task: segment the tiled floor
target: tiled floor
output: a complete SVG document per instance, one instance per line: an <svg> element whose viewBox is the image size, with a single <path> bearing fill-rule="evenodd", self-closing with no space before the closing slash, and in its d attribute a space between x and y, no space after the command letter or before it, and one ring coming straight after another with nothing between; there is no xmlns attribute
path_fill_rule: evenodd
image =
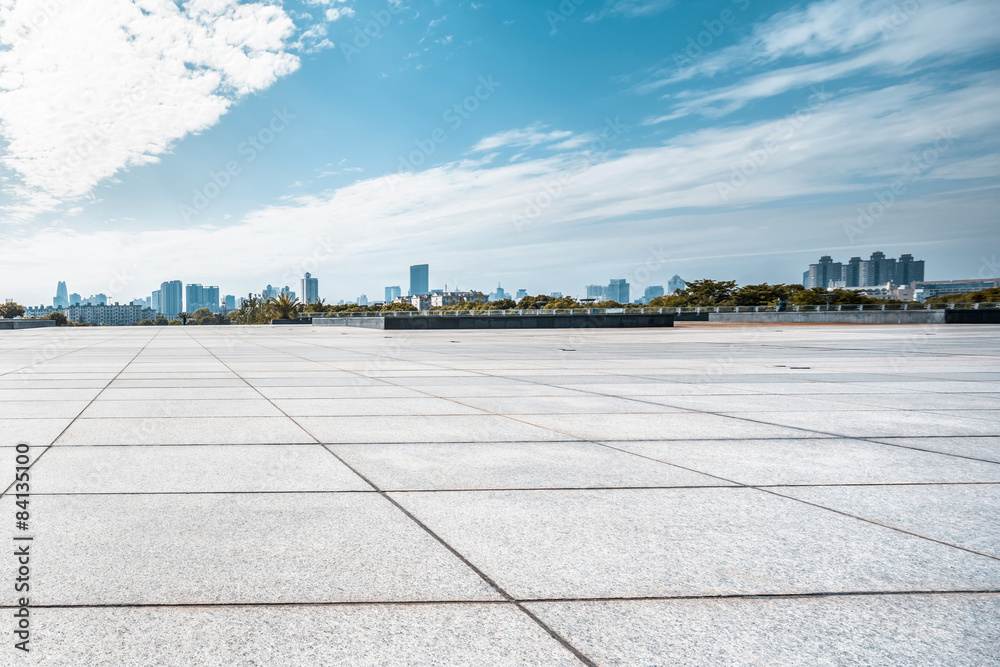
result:
<svg viewBox="0 0 1000 667"><path fill-rule="evenodd" d="M0 502L0 538L32 534L32 652L26 660L7 643L0 664L64 665L731 664L1000 664L1000 326L679 327L670 330L474 331L393 333L352 329L193 327L32 330L0 333L0 471L5 487L13 481L15 444L31 445L31 529L16 532L12 487ZM15 559L0 558L0 602L11 619Z"/></svg>

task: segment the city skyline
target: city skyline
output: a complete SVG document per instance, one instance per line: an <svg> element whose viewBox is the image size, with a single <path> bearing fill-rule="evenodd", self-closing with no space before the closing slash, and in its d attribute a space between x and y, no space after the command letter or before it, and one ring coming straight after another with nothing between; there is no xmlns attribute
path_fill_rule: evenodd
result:
<svg viewBox="0 0 1000 667"><path fill-rule="evenodd" d="M862 247L923 256L934 268L927 279L962 279L997 273L998 82L996 25L1000 6L985 0L928 0L904 6L888 0L823 0L805 3L728 1L685 4L647 0L577 3L460 3L374 1L242 3L243 27L235 29L227 1L202 14L170 3L142 12L130 3L102 0L109 12L63 2L47 13L20 1L10 13L0 71L18 86L0 91L3 143L0 212L7 254L0 272L1 297L48 303L52 273L123 302L152 289L167 275L189 276L243 295L268 282L293 285L308 271L326 285L343 285L344 298L407 280L383 268L421 261L449 269L441 284L520 284L529 291L575 291L598 276L626 276L657 262L686 277L783 282L821 254L857 255ZM377 14L385 24L362 49L354 41ZM201 53L194 62L179 60L177 52ZM211 33L219 40L215 51L203 49ZM72 117L51 115L72 106Z"/></svg>

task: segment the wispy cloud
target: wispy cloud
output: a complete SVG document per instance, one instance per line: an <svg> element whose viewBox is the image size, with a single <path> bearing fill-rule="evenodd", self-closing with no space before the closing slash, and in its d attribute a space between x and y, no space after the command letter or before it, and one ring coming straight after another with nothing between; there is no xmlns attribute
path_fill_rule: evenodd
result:
<svg viewBox="0 0 1000 667"><path fill-rule="evenodd" d="M524 128L508 130L482 139L472 148L473 152L485 152L503 148L528 148L567 139L572 136L573 132L556 130L548 131L541 124L535 124Z"/></svg>

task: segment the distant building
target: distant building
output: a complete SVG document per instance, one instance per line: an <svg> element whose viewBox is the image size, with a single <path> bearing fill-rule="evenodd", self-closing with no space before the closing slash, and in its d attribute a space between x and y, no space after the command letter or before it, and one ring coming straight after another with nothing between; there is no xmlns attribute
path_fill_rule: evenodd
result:
<svg viewBox="0 0 1000 667"><path fill-rule="evenodd" d="M484 301L482 293L467 291L468 292L456 291L451 292L439 292L430 295L430 307L443 307L450 306L465 302L471 302L480 303Z"/></svg>
<svg viewBox="0 0 1000 667"><path fill-rule="evenodd" d="M175 319L178 314L183 311L183 283L179 280L161 283L160 294L160 308L159 312L164 315L167 319Z"/></svg>
<svg viewBox="0 0 1000 667"><path fill-rule="evenodd" d="M312 278L310 273L307 272L301 281L301 291L304 304L311 304L319 301L318 290L318 279Z"/></svg>
<svg viewBox="0 0 1000 667"><path fill-rule="evenodd" d="M647 286L645 289L641 303L648 304L653 299L664 295L665 290L664 290L663 286Z"/></svg>
<svg viewBox="0 0 1000 667"><path fill-rule="evenodd" d="M287 294L290 299L296 299L296 293L290 290L290 287L286 285L280 291L278 297L281 294Z"/></svg>
<svg viewBox="0 0 1000 667"><path fill-rule="evenodd" d="M357 305L362 306L368 306L369 302L367 297L365 294L361 294L356 301Z"/></svg>
<svg viewBox="0 0 1000 667"><path fill-rule="evenodd" d="M423 311L431 309L431 302L432 296L429 294L419 294L409 297L409 302L418 310Z"/></svg>
<svg viewBox="0 0 1000 667"><path fill-rule="evenodd" d="M1000 279L968 279L966 280L944 281L918 281L910 284L914 291L913 300L922 301L934 297L975 292L986 289L1000 287Z"/></svg>
<svg viewBox="0 0 1000 667"><path fill-rule="evenodd" d="M630 287L626 279L612 279L608 287L606 295L607 299L623 304L629 303L630 299Z"/></svg>
<svg viewBox="0 0 1000 667"><path fill-rule="evenodd" d="M72 322L97 325L119 326L137 324L145 319L156 320L156 313L139 305L121 305L116 303L112 305L89 305L71 306L60 310Z"/></svg>
<svg viewBox="0 0 1000 667"><path fill-rule="evenodd" d="M684 280L678 275L674 275L668 282L667 287L667 294L672 294L677 291L685 289L686 284Z"/></svg>
<svg viewBox="0 0 1000 667"><path fill-rule="evenodd" d="M65 281L59 281L57 284L56 294L53 300L53 306L57 308L65 307L69 305L69 298Z"/></svg>
<svg viewBox="0 0 1000 667"><path fill-rule="evenodd" d="M235 295L226 295L224 298L224 309L226 312L231 311L236 309L236 299Z"/></svg>
<svg viewBox="0 0 1000 667"><path fill-rule="evenodd" d="M555 299L559 299L563 298L563 293L561 292L551 292L549 295L550 297Z"/></svg>
<svg viewBox="0 0 1000 667"><path fill-rule="evenodd" d="M843 265L839 262L833 262L830 256L826 255L821 257L818 263L809 265L806 281L803 286L809 289L816 287L829 288L835 282L842 281L843 269Z"/></svg>
<svg viewBox="0 0 1000 667"><path fill-rule="evenodd" d="M270 298L277 298L279 294L279 290L273 287L269 283L262 292L262 297L266 300Z"/></svg>
<svg viewBox="0 0 1000 667"><path fill-rule="evenodd" d="M78 305L81 303L82 299L81 295L77 293L71 293L69 297L69 305Z"/></svg>
<svg viewBox="0 0 1000 667"><path fill-rule="evenodd" d="M185 312L190 314L204 306L204 287L200 284L189 284L185 286Z"/></svg>
<svg viewBox="0 0 1000 667"><path fill-rule="evenodd" d="M423 295L429 293L429 265L424 264L422 265L414 265L410 267L409 296Z"/></svg>
<svg viewBox="0 0 1000 667"><path fill-rule="evenodd" d="M528 295L528 294L526 289L518 289L516 295L515 299L519 301L524 298Z"/></svg>
<svg viewBox="0 0 1000 667"><path fill-rule="evenodd" d="M603 300L605 299L607 287L603 285L588 285L586 288L586 298L591 299Z"/></svg>
<svg viewBox="0 0 1000 667"><path fill-rule="evenodd" d="M496 301L508 298L509 296L498 283L497 290L489 295L489 301Z"/></svg>
<svg viewBox="0 0 1000 667"><path fill-rule="evenodd" d="M160 311L160 302L161 290L154 290L151 295L150 302L150 306L152 310L159 313Z"/></svg>
<svg viewBox="0 0 1000 667"><path fill-rule="evenodd" d="M886 284L907 285L924 280L924 260L915 260L911 254L903 254L898 260L887 257L882 251L874 251L868 260L863 260L859 257L851 257L847 264L832 261L830 256L822 256L818 263L810 265L803 278L803 285L807 288L822 288L827 289L839 287L854 288L879 287Z"/></svg>
<svg viewBox="0 0 1000 667"><path fill-rule="evenodd" d="M395 302L396 299L401 296L401 290L400 286L386 286L385 289L385 302L390 303Z"/></svg>
<svg viewBox="0 0 1000 667"><path fill-rule="evenodd" d="M220 290L218 286L205 286L203 293L203 307L207 307L213 313L218 313L220 310Z"/></svg>

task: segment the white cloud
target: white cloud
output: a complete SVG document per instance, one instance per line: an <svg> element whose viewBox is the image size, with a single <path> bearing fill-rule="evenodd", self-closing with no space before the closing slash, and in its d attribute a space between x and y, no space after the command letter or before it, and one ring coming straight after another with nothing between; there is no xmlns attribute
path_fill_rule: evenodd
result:
<svg viewBox="0 0 1000 667"><path fill-rule="evenodd" d="M998 48L994 27L1000 20L1000 6L992 0L923 0L918 3L898 3L891 0L827 0L776 15L758 26L746 40L713 54L677 53L680 68L662 72L657 80L639 89L649 91L668 85L736 71L747 72L757 67L772 67L785 59L794 58L800 62L754 75L745 73L739 83L705 91L688 88L673 97L677 107L667 117L701 112L718 115L735 111L752 101L810 85L839 79L866 71L897 76L911 73L927 66L962 60ZM815 58L823 58L818 62L808 62Z"/></svg>
<svg viewBox="0 0 1000 667"><path fill-rule="evenodd" d="M585 20L591 22L600 20L610 16L618 16L630 18L639 18L649 16L663 11L673 4L672 0L606 0L604 9L594 14L588 15Z"/></svg>
<svg viewBox="0 0 1000 667"><path fill-rule="evenodd" d="M50 0L0 0L0 43L10 48L0 53L0 131L7 145L0 163L16 176L6 190L16 201L5 209L8 217L23 217L85 194L121 169L154 162L179 139L214 125L236 99L269 86L298 67L298 57L285 51L285 42L295 29L290 18L277 6L262 2L242 4L234 0L191 0L181 8L169 0L94 0L86 3Z"/></svg>
<svg viewBox="0 0 1000 667"><path fill-rule="evenodd" d="M541 125L535 124L524 128L504 131L482 139L471 149L476 152L485 152L507 147L528 148L561 140L566 140L574 134L572 132L555 130L546 133Z"/></svg>
<svg viewBox="0 0 1000 667"><path fill-rule="evenodd" d="M355 16L355 10L350 7L344 7L340 8L331 8L325 11L325 19L329 22L334 22L342 18Z"/></svg>

